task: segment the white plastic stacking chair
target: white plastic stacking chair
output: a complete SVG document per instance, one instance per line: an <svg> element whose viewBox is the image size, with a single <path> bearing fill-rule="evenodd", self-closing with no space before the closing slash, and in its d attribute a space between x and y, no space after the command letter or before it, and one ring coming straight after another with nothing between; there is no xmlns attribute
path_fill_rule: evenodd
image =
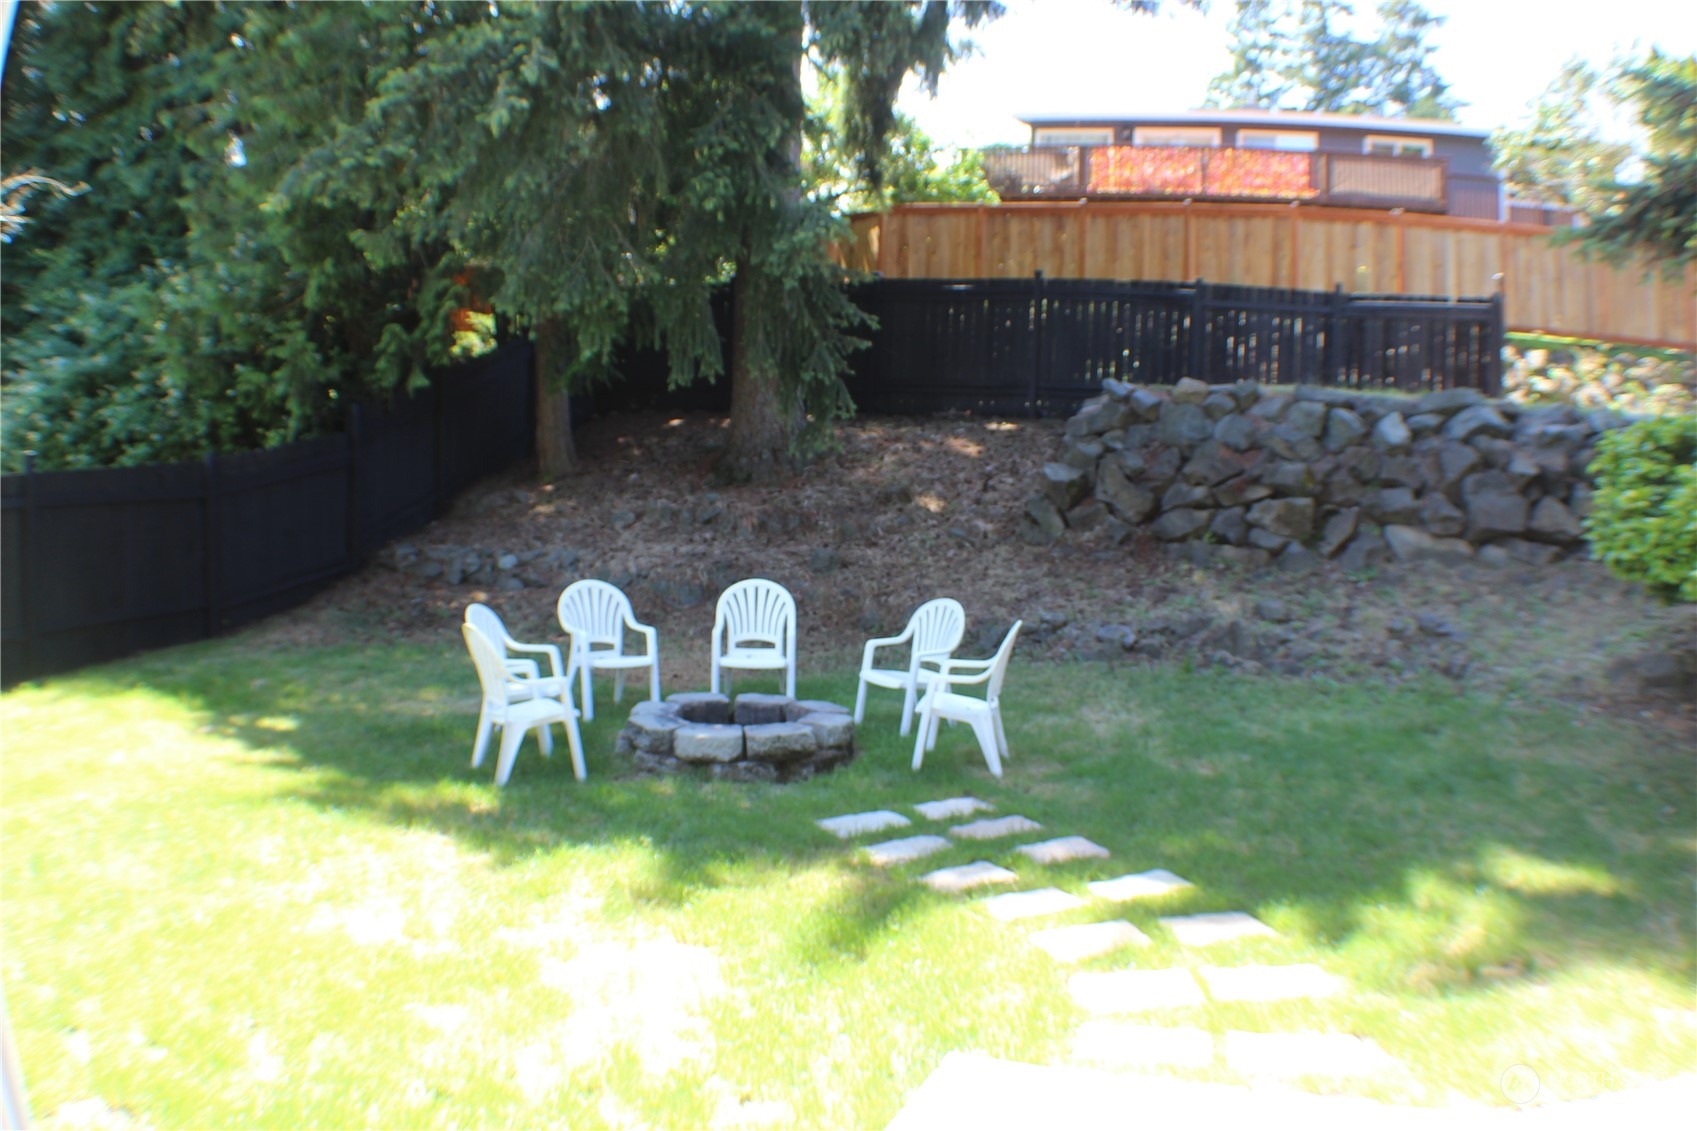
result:
<svg viewBox="0 0 1697 1131"><path fill-rule="evenodd" d="M964 635L964 609L957 600L940 598L925 603L914 613L903 632L897 636L871 639L865 645L854 717L856 725L863 721L867 690L871 686L904 692L900 729L903 737L909 732L921 685L929 683L938 665L952 654ZM875 650L908 644L910 649L906 669L875 667Z"/></svg>
<svg viewBox="0 0 1697 1131"><path fill-rule="evenodd" d="M482 691L482 705L471 765L480 766L491 730L501 728L501 744L496 766L495 782L499 787L508 781L525 731L534 729L542 754L551 756L552 744L549 726L560 722L566 730L576 778L581 781L586 777L576 708L569 701L570 682L562 678L536 682L525 699L514 698L513 685L532 681L514 680L497 645L473 624L462 624L462 633L477 670ZM544 692L541 682L560 692L558 696Z"/></svg>
<svg viewBox="0 0 1697 1131"><path fill-rule="evenodd" d="M509 691L517 698L531 698L537 690L536 682L549 679L569 681L572 673L569 665L562 671L562 658L558 646L551 644L531 644L520 642L511 636L499 615L490 607L481 603L473 603L465 610L464 621L481 631L502 653L504 665L512 679L526 681L526 686L516 686ZM542 677L537 661L510 655L514 652L530 652L545 656L549 662L549 677ZM547 688L542 692L558 699L562 694L558 689Z"/></svg>
<svg viewBox="0 0 1697 1131"><path fill-rule="evenodd" d="M573 656L572 663L580 677L582 709L586 720L594 720L592 672L597 670L614 672L614 702L621 701L626 672L650 668L650 700L661 699L658 636L655 628L637 622L629 599L619 588L601 580L582 580L567 587L557 601L556 613L561 627L568 633ZM629 654L625 652L627 628L643 638L643 652Z"/></svg>
<svg viewBox="0 0 1697 1131"><path fill-rule="evenodd" d="M920 770L925 751L935 747L939 721L944 719L971 724L992 775L1002 777L1002 762L1010 756L1000 713L999 696L1017 636L1023 623L1015 621L994 656L986 660L944 660L920 701L918 735L914 751L913 770ZM985 684L985 698L959 694L955 687Z"/></svg>
<svg viewBox="0 0 1697 1131"><path fill-rule="evenodd" d="M721 669L785 671L785 694L794 698L796 675L796 606L792 595L779 583L757 578L736 582L723 593L717 602L711 649L711 691L721 692ZM730 681L728 671L724 678L724 694L729 694Z"/></svg>

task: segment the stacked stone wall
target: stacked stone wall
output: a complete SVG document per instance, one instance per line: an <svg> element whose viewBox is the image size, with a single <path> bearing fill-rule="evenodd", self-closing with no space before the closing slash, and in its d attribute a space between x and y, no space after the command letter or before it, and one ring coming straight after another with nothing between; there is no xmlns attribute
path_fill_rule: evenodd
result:
<svg viewBox="0 0 1697 1131"><path fill-rule="evenodd" d="M1598 434L1629 422L1612 412L1583 413L1567 405L1531 408L1460 387L1417 397L1303 385L1292 391L1245 382L1218 386L1187 378L1171 388L1134 386L1111 380L1068 421L1060 458L1044 466L1040 488L1025 501L1020 536L1035 544L1050 544L1074 532L1095 531L1118 544L1141 531L1190 557L1307 569L1328 558L1353 571L1392 559L1546 563L1583 549L1582 520L1590 508L1591 484L1587 470Z"/></svg>

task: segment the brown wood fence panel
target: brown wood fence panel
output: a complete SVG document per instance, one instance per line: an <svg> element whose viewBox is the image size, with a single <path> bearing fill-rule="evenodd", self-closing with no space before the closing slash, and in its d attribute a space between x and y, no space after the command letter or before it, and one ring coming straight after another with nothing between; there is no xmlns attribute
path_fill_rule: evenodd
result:
<svg viewBox="0 0 1697 1131"><path fill-rule="evenodd" d="M880 216L855 217L856 246L841 252L845 263L891 278L1020 278L1041 270L1051 279L1193 280L1322 291L1460 297L1502 291L1508 328L1697 350L1697 268L1671 280L1635 264L1618 267L1584 258L1574 249L1551 243L1549 230L1532 225L1355 209L1261 205L1053 201L999 205L904 205Z"/></svg>

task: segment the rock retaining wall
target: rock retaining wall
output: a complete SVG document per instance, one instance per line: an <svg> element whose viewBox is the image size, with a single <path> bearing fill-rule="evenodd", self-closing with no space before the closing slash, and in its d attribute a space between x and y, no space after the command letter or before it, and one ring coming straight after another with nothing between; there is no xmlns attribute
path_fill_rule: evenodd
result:
<svg viewBox="0 0 1697 1131"><path fill-rule="evenodd" d="M1586 471L1598 433L1629 422L1614 412L1582 413L1567 405L1532 409L1461 387L1416 397L1302 385L1292 393L1247 382L1215 386L1187 378L1171 388L1130 386L1112 379L1068 421L1061 456L1044 467L1040 489L1026 500L1020 535L1029 542L1047 545L1075 531L1099 530L1117 544L1140 530L1192 557L1301 569L1332 558L1346 569L1360 570L1388 559L1547 563L1582 547L1581 520L1590 508L1591 485Z"/></svg>

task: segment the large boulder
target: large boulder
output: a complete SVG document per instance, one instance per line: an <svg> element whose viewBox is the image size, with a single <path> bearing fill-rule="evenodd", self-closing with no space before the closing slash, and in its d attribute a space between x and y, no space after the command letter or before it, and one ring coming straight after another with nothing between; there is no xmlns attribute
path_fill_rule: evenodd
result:
<svg viewBox="0 0 1697 1131"><path fill-rule="evenodd" d="M1133 524L1142 522L1155 509L1156 499L1152 492L1129 480L1112 461L1104 461L1097 480L1096 494L1121 520Z"/></svg>
<svg viewBox="0 0 1697 1131"><path fill-rule="evenodd" d="M1377 449L1386 453L1399 454L1407 451L1412 442L1413 436L1400 412L1393 412L1381 418L1374 427L1372 435L1372 442Z"/></svg>
<svg viewBox="0 0 1697 1131"><path fill-rule="evenodd" d="M1406 487L1386 488L1370 493L1364 501L1365 511L1372 520L1381 524L1410 525L1418 521L1419 506L1412 490Z"/></svg>
<svg viewBox="0 0 1697 1131"><path fill-rule="evenodd" d="M1431 561L1446 564L1456 564L1474 558L1474 548L1464 540L1451 538L1439 538L1415 527L1402 525L1389 525L1384 528L1384 539L1396 561L1404 563Z"/></svg>
<svg viewBox="0 0 1697 1131"><path fill-rule="evenodd" d="M1513 428L1496 409L1488 405L1478 404L1461 410L1444 425L1443 434L1446 439L1463 442L1479 434L1495 437L1506 437L1512 433Z"/></svg>
<svg viewBox="0 0 1697 1131"><path fill-rule="evenodd" d="M1519 535L1527 530L1528 506L1525 498L1513 490L1481 490L1468 493L1465 509L1467 522L1466 537L1475 543Z"/></svg>
<svg viewBox="0 0 1697 1131"><path fill-rule="evenodd" d="M1199 403L1188 403L1175 400L1164 405L1160 411L1158 436L1161 442L1173 448L1188 449L1212 436L1214 422L1209 419Z"/></svg>
<svg viewBox="0 0 1697 1131"><path fill-rule="evenodd" d="M1331 452L1339 452L1361 440L1368 432L1367 426L1360 416L1348 408L1342 407L1333 407L1327 417L1323 439L1324 446Z"/></svg>
<svg viewBox="0 0 1697 1131"><path fill-rule="evenodd" d="M1210 518L1209 512L1185 508L1166 511L1150 527L1150 532L1158 539L1169 542L1180 541L1193 537L1208 525Z"/></svg>
<svg viewBox="0 0 1697 1131"><path fill-rule="evenodd" d="M1535 540L1565 545L1577 543L1582 537L1583 529L1579 520L1568 507L1555 498L1545 497L1537 502L1531 509L1527 526L1529 536Z"/></svg>
<svg viewBox="0 0 1697 1131"><path fill-rule="evenodd" d="M1247 514L1247 520L1251 526L1258 527L1282 538L1300 541L1306 539L1312 534L1316 515L1316 504L1312 498L1288 497L1264 500L1250 508Z"/></svg>
<svg viewBox="0 0 1697 1131"><path fill-rule="evenodd" d="M1042 469L1042 492L1058 511L1068 510L1089 492L1089 482L1083 470L1065 463L1049 462Z"/></svg>
<svg viewBox="0 0 1697 1131"><path fill-rule="evenodd" d="M673 755L681 761L695 763L727 763L741 758L744 751L744 728L736 725L690 724L677 729L673 736Z"/></svg>

